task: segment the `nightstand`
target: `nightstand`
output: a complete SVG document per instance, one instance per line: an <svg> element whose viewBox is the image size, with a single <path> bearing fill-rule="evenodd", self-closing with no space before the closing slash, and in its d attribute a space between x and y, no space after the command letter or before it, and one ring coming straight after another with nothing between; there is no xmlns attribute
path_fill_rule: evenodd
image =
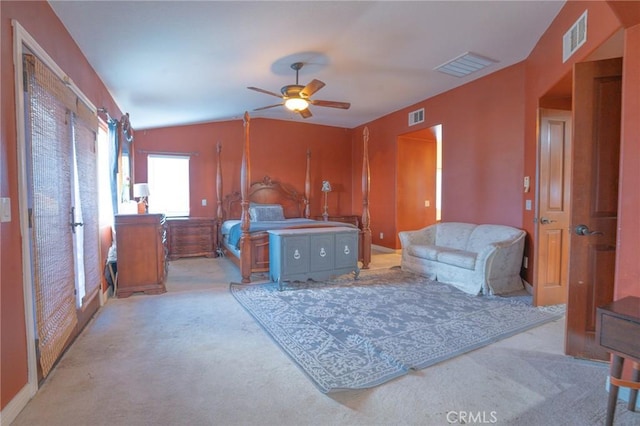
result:
<svg viewBox="0 0 640 426"><path fill-rule="evenodd" d="M337 215L335 216L328 216L327 220L330 221L335 222L348 223L354 225L360 229L360 216L356 215ZM313 218L320 221L324 220L323 216L317 216Z"/></svg>
<svg viewBox="0 0 640 426"><path fill-rule="evenodd" d="M629 296L597 308L596 329L596 335L597 343L612 354L610 373L610 385L606 425L612 425L614 417L618 394L618 388L622 386L631 389L628 407L630 411L635 411L638 390L640 387L640 298ZM625 360L633 361L633 375L632 380L624 380L620 378Z"/></svg>

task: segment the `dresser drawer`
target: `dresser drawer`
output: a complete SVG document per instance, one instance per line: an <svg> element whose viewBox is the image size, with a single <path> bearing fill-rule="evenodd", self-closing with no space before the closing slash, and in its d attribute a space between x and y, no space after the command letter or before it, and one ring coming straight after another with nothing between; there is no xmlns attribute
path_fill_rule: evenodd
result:
<svg viewBox="0 0 640 426"><path fill-rule="evenodd" d="M309 239L303 236L301 237L292 237L284 239L282 243L282 254L283 270L290 274L300 274L308 271L310 262L309 257Z"/></svg>
<svg viewBox="0 0 640 426"><path fill-rule="evenodd" d="M358 233L343 233L335 235L335 264L337 268L341 268L348 267L354 264L357 264L358 256Z"/></svg>
<svg viewBox="0 0 640 426"><path fill-rule="evenodd" d="M334 256L335 252L334 247L334 240L333 235L318 234L316 235L311 235L309 239L310 251L310 271L322 271L334 269Z"/></svg>
<svg viewBox="0 0 640 426"><path fill-rule="evenodd" d="M599 344L605 348L637 359L640 358L640 338L630 339L629 336L640 336L640 324L637 322L633 322L626 319L613 316L606 314L601 314L601 325L600 340Z"/></svg>

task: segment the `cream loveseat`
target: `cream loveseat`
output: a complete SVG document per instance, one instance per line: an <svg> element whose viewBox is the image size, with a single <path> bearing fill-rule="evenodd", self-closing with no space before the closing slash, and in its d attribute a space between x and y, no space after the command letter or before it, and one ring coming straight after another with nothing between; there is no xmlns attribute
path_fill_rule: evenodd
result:
<svg viewBox="0 0 640 426"><path fill-rule="evenodd" d="M513 227L501 225L442 222L416 231L403 231L399 233L402 250L401 269L425 276L430 279L450 284L470 294L503 294L524 289L520 273L524 249L525 231Z"/></svg>

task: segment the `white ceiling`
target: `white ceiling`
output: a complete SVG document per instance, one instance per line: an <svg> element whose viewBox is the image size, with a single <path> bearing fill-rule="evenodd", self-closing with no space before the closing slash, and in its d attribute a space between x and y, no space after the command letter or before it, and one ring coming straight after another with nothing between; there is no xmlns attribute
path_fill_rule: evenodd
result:
<svg viewBox="0 0 640 426"><path fill-rule="evenodd" d="M51 6L105 84L121 109L130 113L132 126L139 129L233 119L249 111L252 117L264 117L352 128L521 61L525 59L565 3L558 1L220 1L50 1ZM298 61L306 64L300 72L300 84L304 85L315 78L327 84L311 98L351 102L350 110L311 106L313 117L305 120L281 107L251 113L254 108L279 103L279 98L246 89L252 85L278 94L282 86L295 83L295 72L289 66ZM472 52L498 60L497 64L463 78L446 75L432 69L466 52Z"/></svg>

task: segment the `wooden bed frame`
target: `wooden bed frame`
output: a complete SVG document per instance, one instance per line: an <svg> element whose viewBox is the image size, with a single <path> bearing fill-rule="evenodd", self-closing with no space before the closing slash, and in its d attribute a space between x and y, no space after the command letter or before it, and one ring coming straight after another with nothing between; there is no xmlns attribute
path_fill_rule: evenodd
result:
<svg viewBox="0 0 640 426"><path fill-rule="evenodd" d="M250 114L244 113L244 144L241 168L241 190L222 197L221 144L217 145L217 171L216 176L218 229L220 230L223 222L230 219L237 219L241 220L240 256L225 247L220 234L218 240L222 251L235 263L239 266L243 283L250 283L251 273L269 272L269 232L249 232L250 224L249 208L250 203L271 204L279 204L283 206L285 218L310 218L309 200L310 196L310 151L307 150L304 194L300 194L292 187L272 180L268 175L261 180L250 184ZM368 128L364 129L364 150L362 175L363 209L360 223L359 244L359 259L363 269L368 269L371 258L371 235L368 202L369 191ZM326 227L321 220L317 224L292 226L292 228Z"/></svg>

